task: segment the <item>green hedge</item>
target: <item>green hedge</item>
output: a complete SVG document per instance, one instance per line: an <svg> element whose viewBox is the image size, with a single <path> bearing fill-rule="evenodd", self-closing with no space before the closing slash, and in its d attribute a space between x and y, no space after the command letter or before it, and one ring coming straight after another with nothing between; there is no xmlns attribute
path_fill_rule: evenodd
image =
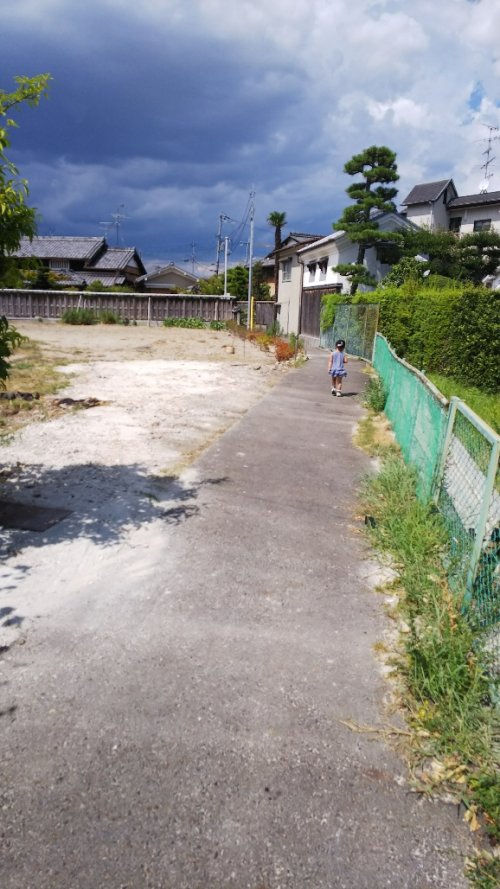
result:
<svg viewBox="0 0 500 889"><path fill-rule="evenodd" d="M499 360L500 348L500 292L472 285L460 287L438 288L414 284L410 286L380 288L375 291L357 295L354 302L376 302L380 304L379 330L389 341L399 356L404 358L417 368L461 379L466 383L494 393L500 386Z"/></svg>

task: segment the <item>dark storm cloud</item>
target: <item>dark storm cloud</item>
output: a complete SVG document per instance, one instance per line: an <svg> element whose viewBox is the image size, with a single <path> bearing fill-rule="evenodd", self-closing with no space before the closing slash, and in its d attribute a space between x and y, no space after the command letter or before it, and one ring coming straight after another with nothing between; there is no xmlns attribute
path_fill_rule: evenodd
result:
<svg viewBox="0 0 500 889"><path fill-rule="evenodd" d="M195 239L198 253L212 256L219 213L242 219L252 187L256 190L257 243L264 245L272 239L264 221L271 210L285 211L291 228L327 234L346 202L343 163L369 144L387 144L397 152L401 193L409 190L416 182L453 176L462 192L477 179L470 144L477 145L483 120L494 109L497 86L495 23L500 22L497 0L484 0L479 4L426 0L413 4L351 0L348 17L340 0L244 0L231 4L224 0L89 0L4 0L2 7L2 75L0 87L9 91L14 74L52 73L51 97L36 109L22 109L18 116L21 128L13 133L12 158L30 182L30 199L41 214L40 233L97 234L122 204L124 216L121 232L124 241L138 247L145 257L182 260Z"/></svg>

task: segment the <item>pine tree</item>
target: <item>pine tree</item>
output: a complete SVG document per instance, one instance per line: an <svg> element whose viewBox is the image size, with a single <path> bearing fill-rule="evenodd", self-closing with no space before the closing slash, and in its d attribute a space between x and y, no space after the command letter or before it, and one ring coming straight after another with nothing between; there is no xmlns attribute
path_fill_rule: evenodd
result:
<svg viewBox="0 0 500 889"><path fill-rule="evenodd" d="M398 243L400 236L393 232L380 232L373 211L388 212L397 210L393 200L397 193L397 188L390 184L396 182L399 178L396 162L396 154L384 146L371 146L350 159L344 166L344 172L352 176L361 175L363 179L352 184L345 191L356 203L345 208L341 217L333 226L334 230L346 232L350 240L358 245L357 260L355 264L340 264L333 269L351 281L351 296L355 293L359 284L374 285L375 281L364 265L364 257L367 249L385 242Z"/></svg>

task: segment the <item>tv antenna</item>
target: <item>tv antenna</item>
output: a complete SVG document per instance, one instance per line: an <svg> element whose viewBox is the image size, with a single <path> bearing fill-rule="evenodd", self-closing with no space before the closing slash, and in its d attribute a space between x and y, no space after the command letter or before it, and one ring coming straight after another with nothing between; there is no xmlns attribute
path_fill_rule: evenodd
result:
<svg viewBox="0 0 500 889"><path fill-rule="evenodd" d="M101 222L100 225L104 227L105 236L107 236L112 229L115 228L116 246L118 246L120 241L120 229L122 220L128 218L122 211L126 206L122 203L117 208L116 212L111 215L111 221L107 222Z"/></svg>
<svg viewBox="0 0 500 889"><path fill-rule="evenodd" d="M500 135L493 135L493 133L498 131L499 127L483 124L489 128L489 135L487 141L487 147L483 153L486 157L485 163L481 165L481 169L485 171L484 176L479 188L479 193L484 195L488 190L489 184L489 180L493 177L493 173L488 171L490 166L496 158L491 156L492 148L492 142L499 139Z"/></svg>

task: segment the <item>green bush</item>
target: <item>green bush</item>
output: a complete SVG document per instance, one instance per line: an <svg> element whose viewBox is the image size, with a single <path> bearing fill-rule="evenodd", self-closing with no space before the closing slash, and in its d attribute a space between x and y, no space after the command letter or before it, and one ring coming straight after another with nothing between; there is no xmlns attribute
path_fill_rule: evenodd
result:
<svg viewBox="0 0 500 889"><path fill-rule="evenodd" d="M103 324L118 324L120 320L117 314L110 310L104 310L99 313L99 322Z"/></svg>
<svg viewBox="0 0 500 889"><path fill-rule="evenodd" d="M226 329L226 323L221 321L213 320L209 322L209 328L213 330L222 330Z"/></svg>
<svg viewBox="0 0 500 889"><path fill-rule="evenodd" d="M335 314L337 305L350 302L350 295L339 293L331 293L329 294L324 294L321 299L320 327L322 331L328 330L333 327L335 319Z"/></svg>
<svg viewBox="0 0 500 889"><path fill-rule="evenodd" d="M500 352L499 292L469 284L447 287L432 287L425 284L415 289L414 281L411 286L387 286L361 296L355 302L378 302L380 306L379 330L390 342L397 354L419 369L459 378L486 391L497 392L500 382L498 356Z"/></svg>
<svg viewBox="0 0 500 889"><path fill-rule="evenodd" d="M364 401L367 406L371 408L374 412L379 413L383 411L384 409L387 397L387 392L380 377L370 377L364 391Z"/></svg>
<svg viewBox="0 0 500 889"><path fill-rule="evenodd" d="M205 328L205 323L203 319L197 317L181 318L170 317L164 319L163 323L165 327L170 327L191 328L196 329Z"/></svg>
<svg viewBox="0 0 500 889"><path fill-rule="evenodd" d="M98 323L98 319L96 314L92 309L76 308L68 309L62 314L62 322L67 324L76 325L92 325Z"/></svg>

